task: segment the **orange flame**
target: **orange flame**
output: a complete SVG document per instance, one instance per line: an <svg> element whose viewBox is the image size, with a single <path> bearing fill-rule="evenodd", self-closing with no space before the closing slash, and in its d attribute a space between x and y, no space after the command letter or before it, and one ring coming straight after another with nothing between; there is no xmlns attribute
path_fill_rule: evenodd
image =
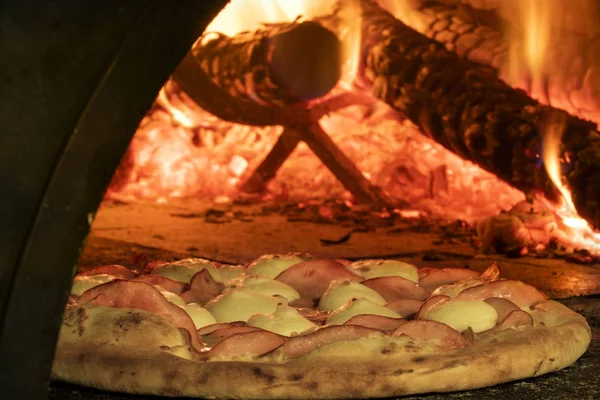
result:
<svg viewBox="0 0 600 400"><path fill-rule="evenodd" d="M510 61L510 68L512 83L518 85L518 74L524 72L531 77L529 92L535 97L540 97L544 91L544 80L547 74L546 67L547 63L546 56L552 37L552 22L559 17L560 7L552 7L557 3L552 0L522 0L517 11L521 19L524 35L517 40L521 47L511 46ZM569 188L564 184L561 169L561 162L563 158L561 148L562 135L566 122L566 115L558 112L549 116L541 132L543 141L542 154L544 165L550 179L562 196L559 204L551 204L547 201L543 201L553 212L558 221L561 228L556 233L562 242L574 246L581 246L596 252L600 252L600 233L595 233L586 221L578 215Z"/></svg>
<svg viewBox="0 0 600 400"><path fill-rule="evenodd" d="M155 106L138 128L119 172L120 182L114 182L106 196L125 200L148 199L163 202L170 197L202 196L225 201L236 196L238 183L243 182L269 152L282 131L281 127L251 127L222 121L198 107L169 81L159 94ZM399 203L410 204L410 210L398 209L393 212L412 217L432 215L450 219L476 220L499 212L522 200L523 194L471 163L461 159L419 133L413 125L405 121L399 121L385 104L374 102L349 107L322 118L320 123L345 154L352 159L361 171ZM351 90L358 65L361 27L359 3L355 0L340 2L336 0L233 0L208 27L207 31L233 35L241 31L257 29L264 23L293 22L300 14L304 20L331 13L336 5L342 5L337 14L343 23L335 30L346 47L344 80L330 95ZM305 144L301 143L278 172L276 177L268 186L265 197L296 201L305 201L316 198L335 198L346 201L351 197Z"/></svg>

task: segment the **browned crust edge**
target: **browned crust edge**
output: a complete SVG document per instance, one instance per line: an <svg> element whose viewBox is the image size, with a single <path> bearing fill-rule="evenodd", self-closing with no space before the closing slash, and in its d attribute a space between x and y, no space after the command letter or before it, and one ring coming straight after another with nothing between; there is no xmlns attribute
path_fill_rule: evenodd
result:
<svg viewBox="0 0 600 400"><path fill-rule="evenodd" d="M265 399L357 398L388 397L431 392L446 392L479 388L528 377L537 376L564 368L576 361L586 350L591 340L591 331L584 318L574 313L573 317L559 325L547 328L532 328L521 331L504 332L497 341L493 340L452 353L432 354L415 353L398 358L381 354L358 358L339 357L317 358L310 355L282 364L251 362L199 362L181 358L167 352L144 350L142 345L137 351L128 352L117 346L98 351L82 341L59 342L53 369L53 379L79 384L105 390L141 394L214 398Z"/></svg>

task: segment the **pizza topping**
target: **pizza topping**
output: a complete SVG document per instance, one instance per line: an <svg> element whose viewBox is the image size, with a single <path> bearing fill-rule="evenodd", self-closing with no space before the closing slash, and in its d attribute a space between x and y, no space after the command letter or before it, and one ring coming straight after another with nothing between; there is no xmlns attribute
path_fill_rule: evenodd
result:
<svg viewBox="0 0 600 400"><path fill-rule="evenodd" d="M485 282L490 282L498 280L500 276L500 270L497 263L494 263L488 267L477 279L482 281Z"/></svg>
<svg viewBox="0 0 600 400"><path fill-rule="evenodd" d="M182 294L182 298L189 303L198 303L202 305L207 303L210 300L217 296L223 289L224 285L214 280L208 269L203 269L195 274L191 280L189 290Z"/></svg>
<svg viewBox="0 0 600 400"><path fill-rule="evenodd" d="M186 302L179 296L174 293L165 290L161 290L163 289L159 287L157 288L164 297L170 302L180 307L185 308L186 304Z"/></svg>
<svg viewBox="0 0 600 400"><path fill-rule="evenodd" d="M367 279L382 277L386 277L395 276L404 278L415 283L419 282L418 270L415 266L404 262L393 260L363 260L352 263L348 268L354 273Z"/></svg>
<svg viewBox="0 0 600 400"><path fill-rule="evenodd" d="M435 341L439 349L443 351L458 349L465 346L465 342L463 337L458 331L447 325L436 321L422 320L412 320L402 325L393 332L391 336L398 336L405 335L415 340Z"/></svg>
<svg viewBox="0 0 600 400"><path fill-rule="evenodd" d="M238 278L245 273L246 269L244 265L222 265L218 267L223 283L230 280Z"/></svg>
<svg viewBox="0 0 600 400"><path fill-rule="evenodd" d="M415 319L420 319L423 315L427 314L430 310L443 303L450 301L451 297L444 295L434 295L428 299L422 304L415 317Z"/></svg>
<svg viewBox="0 0 600 400"><path fill-rule="evenodd" d="M456 299L469 300L484 300L493 297L505 298L511 301L519 307L528 307L546 301L547 297L538 290L532 286L528 285L521 281L509 280L498 280L500 281L489 282L470 288L463 290L460 294L456 296Z"/></svg>
<svg viewBox="0 0 600 400"><path fill-rule="evenodd" d="M419 284L399 276L388 276L384 277L381 277L369 279L360 283L376 291L387 301L410 298L411 299L424 300L431 296L429 292Z"/></svg>
<svg viewBox="0 0 600 400"><path fill-rule="evenodd" d="M278 305L283 303L285 300L250 292L240 289L232 289L216 297L207 303L205 307L215 318L217 322L227 322L242 321L247 322L250 317L255 314L270 314L276 311Z"/></svg>
<svg viewBox="0 0 600 400"><path fill-rule="evenodd" d="M224 339L233 335L257 331L262 331L262 329L257 327L253 327L244 325L236 326L225 327L214 331L209 334L201 336L203 341L207 347L213 347L219 342Z"/></svg>
<svg viewBox="0 0 600 400"><path fill-rule="evenodd" d="M405 318L409 318L414 316L419 310L423 304L423 302L415 299L398 299L389 302L385 304L385 308L386 307L397 313Z"/></svg>
<svg viewBox="0 0 600 400"><path fill-rule="evenodd" d="M298 312L304 317L314 323L319 324L324 324L328 317L330 313L325 311L321 311L316 309L310 308L297 308Z"/></svg>
<svg viewBox="0 0 600 400"><path fill-rule="evenodd" d="M516 305L510 301L506 299L496 297L492 297L485 300L484 301L490 305L496 310L497 314L497 319L498 323L504 320L511 312L517 310L521 309Z"/></svg>
<svg viewBox="0 0 600 400"><path fill-rule="evenodd" d="M212 262L208 260L197 258L188 258L175 262L162 265L155 269L153 273L169 278L178 282L189 283L197 273L203 270L207 270L216 282L223 282L220 272Z"/></svg>
<svg viewBox="0 0 600 400"><path fill-rule="evenodd" d="M267 315L262 315L258 314L253 316L248 320L247 325L260 328L287 337L305 332L317 326L309 320L303 317L295 308L287 306L279 306L274 313Z"/></svg>
<svg viewBox="0 0 600 400"><path fill-rule="evenodd" d="M301 335L290 338L281 348L284 358L296 358L301 356L324 345L335 342L345 340L354 340L366 337L371 337L382 336L385 334L379 330L353 325L339 325L335 326L330 326L319 329L309 334Z"/></svg>
<svg viewBox="0 0 600 400"><path fill-rule="evenodd" d="M97 275L78 275L74 277L73 283L71 289L71 295L76 296L80 296L81 294L89 289L97 286L111 281L117 279L115 276L107 274L99 274Z"/></svg>
<svg viewBox="0 0 600 400"><path fill-rule="evenodd" d="M492 306L481 300L462 300L455 299L439 304L426 313L418 315L420 319L431 320L443 323L460 332L463 332L469 328L475 333L483 332L492 328L496 325L497 319L497 312Z"/></svg>
<svg viewBox="0 0 600 400"><path fill-rule="evenodd" d="M516 329L533 326L533 317L525 311L519 310L515 310L511 312L499 323L498 328L499 330L512 329Z"/></svg>
<svg viewBox="0 0 600 400"><path fill-rule="evenodd" d="M184 309L188 314L191 318L197 330L203 327L216 324L216 320L209 311L203 308L197 303L189 303L184 306Z"/></svg>
<svg viewBox="0 0 600 400"><path fill-rule="evenodd" d="M336 325L341 325L356 315L367 314L383 316L393 318L401 318L401 315L382 305L363 298L350 300L330 314L327 320L327 324Z"/></svg>
<svg viewBox="0 0 600 400"><path fill-rule="evenodd" d="M342 306L352 299L366 299L377 304L382 305L386 303L385 299L378 293L372 289L357 282L353 281L333 281L320 300L318 307L319 310L332 311Z"/></svg>
<svg viewBox="0 0 600 400"><path fill-rule="evenodd" d="M248 332L234 334L225 338L217 343L206 355L210 359L217 359L221 358L228 359L235 357L259 356L269 352L279 347L285 343L285 339L277 334L256 328L255 330Z"/></svg>
<svg viewBox="0 0 600 400"><path fill-rule="evenodd" d="M250 292L271 296L277 295L286 298L289 303L300 298L299 294L295 289L284 283L264 276L254 275L245 277L236 280L230 283L234 287L242 288L247 291Z"/></svg>
<svg viewBox="0 0 600 400"><path fill-rule="evenodd" d="M361 278L347 270L343 265L338 262L330 260L315 260L313 261L306 261L291 266L276 277L276 280L283 282L294 288L300 295L303 299L317 299L323 296L332 281L356 280L360 280Z"/></svg>
<svg viewBox="0 0 600 400"><path fill-rule="evenodd" d="M132 279L136 277L136 273L130 269L123 266L113 264L115 265L107 265L95 267L78 273L77 276L87 276L104 275L104 274L123 279Z"/></svg>
<svg viewBox="0 0 600 400"><path fill-rule="evenodd" d="M385 316L370 314L361 314L353 317L344 322L344 325L356 325L388 332L396 329L407 322L407 320L400 318L394 318Z"/></svg>
<svg viewBox="0 0 600 400"><path fill-rule="evenodd" d="M457 283L445 285L439 287L432 292L432 295L443 295L451 297L455 297L459 294L466 289L473 287L478 286L484 283L484 282L477 279L469 279L471 280L462 281Z"/></svg>
<svg viewBox="0 0 600 400"><path fill-rule="evenodd" d="M198 333L200 336L207 335L217 330L218 330L235 326L243 326L246 324L243 322L234 322L232 323L214 323L210 325L205 326L199 329L198 328Z"/></svg>
<svg viewBox="0 0 600 400"><path fill-rule="evenodd" d="M445 268L441 269L435 269L419 280L420 285L431 292L442 286L455 284L459 282L478 278L480 274L478 272L464 268Z"/></svg>
<svg viewBox="0 0 600 400"><path fill-rule="evenodd" d="M165 319L175 326L186 330L190 335L192 344L200 346L195 326L190 316L181 308L171 303L152 285L142 282L118 280L113 281L97 286L88 290L81 295L77 301L78 304L90 304L107 307L140 309L157 315Z"/></svg>
<svg viewBox="0 0 600 400"><path fill-rule="evenodd" d="M142 275L131 280L135 281L139 281L147 283L156 286L158 286L165 290L176 294L181 295L185 288L187 284L180 282L178 282L163 276L150 274L151 275Z"/></svg>
<svg viewBox="0 0 600 400"><path fill-rule="evenodd" d="M247 274L252 275L263 275L273 279L293 265L304 262L307 257L304 257L298 254L288 254L284 255L265 255L260 257L249 265L246 271Z"/></svg>

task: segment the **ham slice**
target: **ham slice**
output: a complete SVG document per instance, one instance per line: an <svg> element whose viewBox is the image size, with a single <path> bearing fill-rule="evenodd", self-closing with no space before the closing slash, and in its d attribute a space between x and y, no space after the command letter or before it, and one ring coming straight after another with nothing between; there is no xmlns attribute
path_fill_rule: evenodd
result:
<svg viewBox="0 0 600 400"><path fill-rule="evenodd" d="M364 337L374 335L381 336L385 334L380 330L354 325L338 325L321 328L312 333L293 337L282 346L282 351L285 358L297 358L314 350L321 346L331 343L343 340L355 340Z"/></svg>
<svg viewBox="0 0 600 400"><path fill-rule="evenodd" d="M316 324L323 325L326 321L330 314L330 312L317 310L318 309L306 308L298 308L297 310L301 316Z"/></svg>
<svg viewBox="0 0 600 400"><path fill-rule="evenodd" d="M414 319L418 319L424 315L426 315L430 310L439 305L447 302L451 300L450 296L441 295L437 295L431 297L423 303L416 315Z"/></svg>
<svg viewBox="0 0 600 400"><path fill-rule="evenodd" d="M472 279L479 277L479 273L470 269L460 268L446 268L442 269L435 269L429 272L429 273L419 280L419 284L432 293L438 287L455 283L465 280Z"/></svg>
<svg viewBox="0 0 600 400"><path fill-rule="evenodd" d="M215 331L220 330L226 328L241 326L245 326L245 323L240 321L240 322L223 323L219 323L208 325L203 327L198 330L198 334L202 336L203 335L207 335Z"/></svg>
<svg viewBox="0 0 600 400"><path fill-rule="evenodd" d="M312 260L299 263L291 266L287 269L279 274L275 279L284 283L292 287L300 294L301 298L311 300L321 298L333 280L361 280L362 278L348 271L343 265L336 261L330 260Z"/></svg>
<svg viewBox="0 0 600 400"><path fill-rule="evenodd" d="M82 293L76 304L89 304L107 307L140 309L157 315L165 319L175 326L186 330L190 335L192 344L198 348L201 346L194 323L188 314L181 308L170 302L153 286L145 282L127 281L118 279L92 288Z"/></svg>
<svg viewBox="0 0 600 400"><path fill-rule="evenodd" d="M216 330L206 335L202 336L202 340L208 346L214 346L222 340L231 336L260 330L261 332L263 329L257 327L247 326L231 326L229 327L224 327Z"/></svg>
<svg viewBox="0 0 600 400"><path fill-rule="evenodd" d="M114 276L121 279L133 279L138 275L130 269L120 265L105 265L92 268L78 273L77 275L82 276L91 276L103 274Z"/></svg>
<svg viewBox="0 0 600 400"><path fill-rule="evenodd" d="M389 302L384 306L388 308L402 316L404 318L409 318L415 315L419 310L424 302L414 299L398 299Z"/></svg>
<svg viewBox="0 0 600 400"><path fill-rule="evenodd" d="M418 284L399 276L386 276L384 277L379 277L366 280L360 283L376 291L388 302L397 299L411 299L424 300L428 298L431 293Z"/></svg>
<svg viewBox="0 0 600 400"><path fill-rule="evenodd" d="M485 282L490 282L498 280L500 276L500 270L497 263L494 263L488 267L477 279L482 281Z"/></svg>
<svg viewBox="0 0 600 400"><path fill-rule="evenodd" d="M491 298L483 300L488 304L492 306L497 312L497 321L500 322L504 320L511 312L516 310L520 310L520 308L512 302L506 299L495 297Z"/></svg>
<svg viewBox="0 0 600 400"><path fill-rule="evenodd" d="M215 281L212 277L207 269L203 269L194 275L191 280L189 290L183 292L181 296L186 303L197 303L203 306L209 301L218 295L224 287L224 285Z"/></svg>
<svg viewBox="0 0 600 400"><path fill-rule="evenodd" d="M464 300L485 300L494 297L503 298L509 300L520 307L532 306L536 304L547 300L547 297L537 289L520 281L510 280L498 280L500 281L489 282L470 288L464 290L454 298Z"/></svg>
<svg viewBox="0 0 600 400"><path fill-rule="evenodd" d="M501 330L522 328L527 327L533 326L533 317L525 311L520 310L516 310L511 312L498 324L497 329Z"/></svg>
<svg viewBox="0 0 600 400"><path fill-rule="evenodd" d="M185 288L187 284L180 282L178 282L163 276L157 275L142 275L131 280L136 281L144 282L152 285L159 286L166 291L177 294L177 295L181 295Z"/></svg>
<svg viewBox="0 0 600 400"><path fill-rule="evenodd" d="M256 330L248 332L232 334L219 342L209 351L204 355L208 358L219 357L252 356L259 356L267 353L281 346L286 342L285 338L274 333L257 328Z"/></svg>
<svg viewBox="0 0 600 400"><path fill-rule="evenodd" d="M405 319L399 318L393 318L384 316L369 314L360 314L362 315L357 315L351 318L344 323L344 325L355 325L373 329L381 330L386 332L395 330L400 326L407 322Z"/></svg>
<svg viewBox="0 0 600 400"><path fill-rule="evenodd" d="M398 328L392 333L392 336L398 336L405 335L415 340L440 340L437 344L438 348L443 351L458 349L465 346L465 340L461 334L447 325L439 322L426 320L415 320L413 321L409 321Z"/></svg>

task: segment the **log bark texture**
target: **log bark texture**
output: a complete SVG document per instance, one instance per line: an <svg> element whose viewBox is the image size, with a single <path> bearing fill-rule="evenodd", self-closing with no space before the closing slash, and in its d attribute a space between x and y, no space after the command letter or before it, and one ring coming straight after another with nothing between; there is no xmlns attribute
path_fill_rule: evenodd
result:
<svg viewBox="0 0 600 400"><path fill-rule="evenodd" d="M373 0L361 0L363 20L363 37L361 78L371 85L374 94L398 111L402 112L428 136L465 159L472 161L517 188L526 192L541 190L547 193L556 193L540 159L546 123L561 114L564 124L562 131L561 152L569 162L563 163L565 180L573 193L573 199L578 212L594 226L600 229L600 137L593 124L551 107L541 105L521 90L513 89L488 70L449 51L441 44L408 27L381 8Z"/></svg>
<svg viewBox="0 0 600 400"><path fill-rule="evenodd" d="M546 32L551 44L543 53L542 74L544 78L543 83L535 83L526 61L527 37L527 24L531 24L525 14L527 2L516 0L427 0L400 3L394 0L377 0L393 12L395 17L417 31L443 44L448 49L467 59L496 69L501 78L524 90L532 97L544 104L563 109L582 118L600 123L600 34L600 30L597 21L600 16L600 3L595 0L580 0L574 8L570 0L535 0L538 6L549 7L552 24L550 32Z"/></svg>
<svg viewBox="0 0 600 400"><path fill-rule="evenodd" d="M271 104L282 106L293 104L323 96L333 88L341 76L341 60L342 44L334 33L315 22L304 22L287 24L274 24L252 32L243 32L231 37L219 34L212 38L210 32L193 47L192 52L203 70L217 86L229 93L233 97L242 97L263 104Z"/></svg>
<svg viewBox="0 0 600 400"><path fill-rule="evenodd" d="M280 109L323 96L335 86L340 78L342 44L334 33L314 22L269 25L253 32L242 32L232 37L219 34L206 33L192 49L174 72L173 79L199 106L222 119L232 122L260 126L285 124L285 117ZM313 42L318 42L320 46L313 46Z"/></svg>

